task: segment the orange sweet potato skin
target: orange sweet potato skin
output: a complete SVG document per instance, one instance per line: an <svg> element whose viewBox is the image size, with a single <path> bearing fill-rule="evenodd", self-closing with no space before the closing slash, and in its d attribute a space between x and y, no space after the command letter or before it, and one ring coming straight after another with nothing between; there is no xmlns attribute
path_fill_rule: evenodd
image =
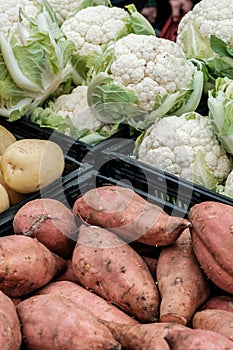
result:
<svg viewBox="0 0 233 350"><path fill-rule="evenodd" d="M97 317L107 321L111 321L119 323L128 324L137 324L138 322L133 318L128 315L101 297L97 295L91 291L76 283L68 281L58 281L54 282L51 282L44 287L35 293L40 295L45 294L55 294L62 295L69 298L74 301L84 306L88 309Z"/></svg>
<svg viewBox="0 0 233 350"><path fill-rule="evenodd" d="M0 237L0 289L6 294L11 297L20 297L30 293L48 283L53 277L64 269L66 264L64 259L48 250L44 245L31 237L15 235L6 236Z"/></svg>
<svg viewBox="0 0 233 350"><path fill-rule="evenodd" d="M160 322L143 324L133 325L127 325L119 324L112 322L102 322L109 328L113 335L116 340L121 344L123 349L128 350L171 350L164 338L167 333L168 332L173 329L184 329L187 327L172 323L162 323Z"/></svg>
<svg viewBox="0 0 233 350"><path fill-rule="evenodd" d="M218 295L207 300L207 301L205 304L205 309L217 309L233 312L233 295Z"/></svg>
<svg viewBox="0 0 233 350"><path fill-rule="evenodd" d="M215 332L211 331L198 329L194 329L176 330L175 329L168 332L165 336L165 338L169 345L171 350L212 350L233 350L233 342L227 338Z"/></svg>
<svg viewBox="0 0 233 350"><path fill-rule="evenodd" d="M128 245L115 234L105 229L95 226L91 226L81 225L77 242L72 258L73 268L79 280L82 285L93 290L98 294L110 302L118 306L126 312L136 317L140 321L149 322L156 321L159 302L159 293L148 267L141 257Z"/></svg>
<svg viewBox="0 0 233 350"><path fill-rule="evenodd" d="M17 310L22 326L22 332L26 343L27 349L40 350L52 350L56 349L69 350L117 350L121 348L119 343L113 337L107 327L100 323L96 317L88 310L84 307L63 296L59 295L48 294L33 296L23 301L17 306Z"/></svg>
<svg viewBox="0 0 233 350"><path fill-rule="evenodd" d="M191 237L189 229L186 229L178 239L174 245L162 248L158 261L156 274L157 274L158 287L161 295L160 312L160 322L173 322L185 325L189 322L196 309L207 300L210 292L210 287L206 277L199 266L193 251Z"/></svg>
<svg viewBox="0 0 233 350"><path fill-rule="evenodd" d="M21 345L22 339L21 328L19 319L16 310L15 306L13 302L7 295L0 291L0 349L5 350L5 349L10 350L19 350Z"/></svg>
<svg viewBox="0 0 233 350"><path fill-rule="evenodd" d="M192 321L192 325L194 329L201 329L210 330L215 332L221 334L226 337L233 341L233 313L224 310L212 309L206 309L195 313L193 318Z"/></svg>
<svg viewBox="0 0 233 350"><path fill-rule="evenodd" d="M80 283L75 273L74 272L72 262L72 258L66 260L66 269L63 271L52 280L55 281L67 281L74 282L80 284Z"/></svg>
<svg viewBox="0 0 233 350"><path fill-rule="evenodd" d="M50 250L55 253L65 258L70 257L74 248L77 236L77 227L74 215L71 210L58 200L49 198L40 198L38 199L32 200L23 205L16 213L13 220L13 227L15 234L20 234L34 238L36 238Z"/></svg>
<svg viewBox="0 0 233 350"><path fill-rule="evenodd" d="M233 247L232 231L233 225L233 207L219 202L210 202L204 202L194 205L190 210L189 219L192 224L191 231L194 252L201 266L208 277L220 288L229 293L233 293L233 253L232 255Z"/></svg>
<svg viewBox="0 0 233 350"><path fill-rule="evenodd" d="M186 219L168 215L158 206L150 203L130 189L114 185L110 186L104 186L90 190L76 200L73 206L73 212L84 221L92 225L97 225L115 232L125 240L130 242L135 241L150 245L159 246L168 245L174 243L184 229L191 225Z"/></svg>

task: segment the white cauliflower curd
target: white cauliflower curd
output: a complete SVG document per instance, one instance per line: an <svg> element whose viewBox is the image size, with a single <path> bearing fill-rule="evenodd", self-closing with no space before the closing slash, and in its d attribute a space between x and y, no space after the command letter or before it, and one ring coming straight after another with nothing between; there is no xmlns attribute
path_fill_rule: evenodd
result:
<svg viewBox="0 0 233 350"><path fill-rule="evenodd" d="M205 117L195 112L189 112L178 117L176 116L165 117L160 119L156 122L146 131L141 143L139 144L137 152L137 158L141 161L181 178L206 187L213 190L220 183L225 180L232 169L232 158L228 155L224 149L219 143L217 137L215 136L211 122L208 117Z"/></svg>
<svg viewBox="0 0 233 350"><path fill-rule="evenodd" d="M150 35L140 35L132 33L110 44L104 54L104 61L106 65L105 71L97 71L89 85L88 96L89 103L98 107L102 105L102 113L98 116L103 120L116 120L125 121L134 127L142 129L147 128L152 121L159 116L172 113L181 114L188 111L195 110L199 103L202 94L203 80L203 76L191 62L187 60L182 49L175 42Z"/></svg>
<svg viewBox="0 0 233 350"><path fill-rule="evenodd" d="M92 132L99 129L104 125L99 120L95 118L88 105L87 100L87 86L76 86L69 95L65 94L61 95L54 101L53 106L55 112L59 115L63 117L69 116L73 123L76 128L80 130L84 129L88 129Z"/></svg>
<svg viewBox="0 0 233 350"><path fill-rule="evenodd" d="M51 5L57 16L59 20L63 21L62 22L72 16L75 12L77 8L83 0L65 0L67 1L61 0L49 0L49 4Z"/></svg>
<svg viewBox="0 0 233 350"><path fill-rule="evenodd" d="M114 80L115 83L133 90L138 98L139 105L147 110L153 110L155 99L158 95L162 96L166 94L171 94L183 88L188 88L193 80L193 76L196 68L186 60L183 51L174 42L152 36L139 36L135 34L130 34L114 43L114 60L110 68L110 75Z"/></svg>
<svg viewBox="0 0 233 350"><path fill-rule="evenodd" d="M21 8L25 14L26 15L30 17L34 17L38 12L38 7L32 2L34 1L26 0L9 0L11 1L0 0L0 27L2 32L3 32L6 36L9 31L9 30L13 30L17 29L19 17L19 9Z"/></svg>
<svg viewBox="0 0 233 350"><path fill-rule="evenodd" d="M73 16L64 21L61 28L67 37L75 43L77 51L81 55L85 55L94 53L98 54L102 53L103 46L108 44L109 42L117 37L119 32L124 28L129 15L124 9L116 7L110 7L102 5L97 6L90 6L79 11Z"/></svg>
<svg viewBox="0 0 233 350"><path fill-rule="evenodd" d="M227 43L233 45L233 2L230 0L202 0L195 5L192 10L187 13L181 20L178 30L177 43L183 46L184 38L186 30L189 30L191 21L198 28L200 32L205 38L210 39L210 35L213 34Z"/></svg>

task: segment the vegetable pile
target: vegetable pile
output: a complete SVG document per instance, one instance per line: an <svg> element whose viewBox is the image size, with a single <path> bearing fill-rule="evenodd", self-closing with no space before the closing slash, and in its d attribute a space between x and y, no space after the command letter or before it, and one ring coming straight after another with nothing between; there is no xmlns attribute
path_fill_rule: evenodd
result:
<svg viewBox="0 0 233 350"><path fill-rule="evenodd" d="M232 3L227 0L220 2L216 0L202 0L181 19L176 43L156 36L155 31L146 18L141 15L132 4L122 8L112 6L109 0L81 0L71 4L55 0L21 0L4 12L3 20L8 22L0 32L0 59L1 63L0 78L0 115L12 121L23 118L42 126L51 128L93 146L116 134L125 125L129 126L131 134L139 135L132 156L155 167L224 195L232 197L232 147L231 143L232 127L231 107L232 97L231 89L232 81ZM167 123L166 132L158 126ZM203 135L204 122L209 125ZM182 128L176 130L177 122L182 124Z"/></svg>
<svg viewBox="0 0 233 350"><path fill-rule="evenodd" d="M167 113L159 117L139 137L133 154L139 160L203 187L224 195L233 198L232 139L233 122L232 113L232 88L233 84L232 67L232 44L233 3L228 0L201 0L182 19L179 25L176 43L183 51L187 60L192 62L203 75L203 85L202 96L205 106L201 102L196 110L187 113L177 114L175 110L173 114ZM220 168L225 174L217 173ZM205 132L203 127L206 122ZM223 157L227 162L223 161Z"/></svg>
<svg viewBox="0 0 233 350"><path fill-rule="evenodd" d="M154 29L144 16L139 13L132 3L123 9L112 6L109 1L100 0L96 1L84 0L69 8L69 14L59 1L31 0L30 4L34 9L33 14L29 11L29 2L24 1L12 10L19 20L12 25L13 19L9 19L9 29L6 33L0 32L0 59L2 63L0 93L1 98L0 115L13 121L24 117L43 126L50 127L92 145L104 140L116 132L122 123L128 124L134 129L144 130L159 115L173 112L182 113L197 108L201 97L203 85L203 76L192 62L185 59L183 51L177 44L156 37ZM67 107L63 108L60 103L62 96L67 99Z"/></svg>
<svg viewBox="0 0 233 350"><path fill-rule="evenodd" d="M56 347L60 349L131 349L135 350L152 349L173 350L177 349L206 350L233 350L232 326L233 320L232 305L233 301L232 218L233 207L218 202L204 202L193 206L186 218L170 216L154 203L149 203L131 189L113 185L109 185L87 191L80 197L76 198L69 209L59 200L48 198L33 200L20 208L13 221L13 231L7 236L0 237L2 250L0 262L0 311L6 315L2 322L3 327L10 327L11 331L7 337L0 333L0 343L15 350L22 348L50 350ZM151 212L157 212L158 216L152 217Z"/></svg>

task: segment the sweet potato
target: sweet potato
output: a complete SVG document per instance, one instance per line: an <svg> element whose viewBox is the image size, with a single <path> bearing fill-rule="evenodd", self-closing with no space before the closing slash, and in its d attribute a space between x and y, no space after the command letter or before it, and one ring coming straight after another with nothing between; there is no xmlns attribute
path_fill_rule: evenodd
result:
<svg viewBox="0 0 233 350"><path fill-rule="evenodd" d="M144 256L154 257L158 258L159 255L161 250L161 247L158 247L150 245L137 242L133 241L135 242L129 242L129 244L139 255Z"/></svg>
<svg viewBox="0 0 233 350"><path fill-rule="evenodd" d="M118 324L114 322L108 322L102 321L110 330L117 341L121 344L123 349L126 350L170 350L168 345L164 338L168 331L172 329L184 329L187 327L172 323L158 323L160 322L143 324L133 325L128 325Z"/></svg>
<svg viewBox="0 0 233 350"><path fill-rule="evenodd" d="M97 225L115 232L125 240L129 242L135 241L150 245L159 246L169 245L174 243L184 229L190 226L190 222L183 218L168 215L163 209L156 205L150 203L131 189L118 186L108 185L110 186L104 186L90 190L76 200L73 206L73 212L84 221L92 225Z"/></svg>
<svg viewBox="0 0 233 350"><path fill-rule="evenodd" d="M175 329L168 332L165 336L165 338L169 345L171 350L233 350L233 342L227 338L215 332L206 330L195 329L178 330Z"/></svg>
<svg viewBox="0 0 233 350"><path fill-rule="evenodd" d="M23 299L19 297L12 297L10 298L15 306L17 306Z"/></svg>
<svg viewBox="0 0 233 350"><path fill-rule="evenodd" d="M64 269L66 263L64 259L48 250L42 243L30 237L17 235L6 236L0 237L0 289L6 294L11 297L20 297L32 292L46 284L58 273Z"/></svg>
<svg viewBox="0 0 233 350"><path fill-rule="evenodd" d="M20 323L16 310L15 306L12 300L7 295L0 291L0 350L19 350L21 345L22 340L22 336L21 332Z"/></svg>
<svg viewBox="0 0 233 350"><path fill-rule="evenodd" d="M18 314L22 325L22 332L28 350L78 350L114 350L121 349L120 345L113 337L109 329L105 326L88 310L84 307L61 295L48 294L46 295L39 295L28 298L21 302L17 307Z"/></svg>
<svg viewBox="0 0 233 350"><path fill-rule="evenodd" d="M156 258L145 256L143 256L141 255L142 258L146 263L154 279L156 279L156 274L158 259Z"/></svg>
<svg viewBox="0 0 233 350"><path fill-rule="evenodd" d="M233 312L233 295L218 295L207 300L207 301L205 304L205 309L219 309L231 312Z"/></svg>
<svg viewBox="0 0 233 350"><path fill-rule="evenodd" d="M80 283L73 269L72 259L71 258L66 260L66 269L61 273L54 278L53 281L67 281L74 282L80 284Z"/></svg>
<svg viewBox="0 0 233 350"><path fill-rule="evenodd" d="M64 204L58 200L49 198L39 198L30 201L23 205L16 213L13 220L13 226L15 234L19 234L36 238L50 250L55 253L65 258L71 256L77 239L77 226L74 215L70 209Z"/></svg>
<svg viewBox="0 0 233 350"><path fill-rule="evenodd" d="M215 332L221 334L226 337L233 341L233 313L228 311L215 309L206 309L195 313L192 320L192 325L194 329L201 329L210 330Z"/></svg>
<svg viewBox="0 0 233 350"><path fill-rule="evenodd" d="M92 312L96 317L104 320L127 324L137 324L138 322L133 318L128 315L101 297L89 290L73 282L67 281L58 281L54 282L50 282L44 287L35 293L38 294L55 294L62 295L69 298L74 301L84 306Z"/></svg>
<svg viewBox="0 0 233 350"><path fill-rule="evenodd" d="M158 260L157 269L157 275L158 287L161 295L160 314L160 322L173 322L185 325L187 324L198 307L206 301L210 292L210 287L205 276L200 268L192 249L192 243L189 229L186 229L178 239L174 245L168 247L164 247L161 252Z"/></svg>
<svg viewBox="0 0 233 350"><path fill-rule="evenodd" d="M192 224L191 232L194 252L198 260L206 275L213 281L216 286L229 293L233 293L233 228L233 206L228 205L220 202L208 201L194 205L190 210L189 219Z"/></svg>
<svg viewBox="0 0 233 350"><path fill-rule="evenodd" d="M157 314L159 302L159 293L148 267L141 257L134 250L115 234L105 229L95 226L80 225L77 243L72 258L73 268L81 284L86 287L94 290L96 293L138 319L139 321L149 322L157 320Z"/></svg>

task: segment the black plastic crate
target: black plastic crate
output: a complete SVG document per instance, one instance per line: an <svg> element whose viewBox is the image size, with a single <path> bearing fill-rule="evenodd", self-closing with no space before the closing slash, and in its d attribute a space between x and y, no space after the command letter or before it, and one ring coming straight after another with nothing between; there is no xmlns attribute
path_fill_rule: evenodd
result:
<svg viewBox="0 0 233 350"><path fill-rule="evenodd" d="M35 124L31 124L26 121L22 120L11 122L8 121L4 118L0 118L0 125L4 126L8 130L13 133L16 139L34 138L39 139L49 140L58 144L61 148L64 154L65 158L65 163L64 176L79 168L83 168L84 171L90 167L88 164L83 161L85 156L90 150L87 145L76 141L76 143L71 139L65 135L56 132L51 130L45 130L37 125Z"/></svg>
<svg viewBox="0 0 233 350"><path fill-rule="evenodd" d="M88 151L85 145L80 144L78 149L78 143L75 147L70 143L68 143L65 137L61 137L56 133L49 134L44 132L38 128L33 126L29 126L17 121L15 122L9 122L4 118L0 118L0 125L4 126L8 130L15 136L17 140L28 138L47 139L56 143L60 146L64 153L65 165L64 170L62 176L51 184L46 187L46 190L53 189L63 185L70 180L73 176L80 175L86 172L92 168L91 164L85 163L83 160L83 158ZM39 198L43 190L30 194L25 199L14 205L0 214L0 231L2 228L3 232L8 227L8 223L12 218L18 209L24 204L28 201L32 199ZM2 234L1 230L0 234Z"/></svg>
<svg viewBox="0 0 233 350"><path fill-rule="evenodd" d="M116 185L126 187L132 189L142 197L149 202L157 205L164 209L169 215L174 215L183 217L187 217L187 210L183 208L178 206L174 202L170 201L171 197L169 197L163 185L163 182L158 182L154 185L154 189L153 193L148 191L148 188L140 188L136 183L132 182L127 178L119 178L112 176L110 176L106 173L99 171L92 170L86 173L81 176L76 176L67 183L64 187L64 192L60 198L64 203L64 199L69 205L73 206L74 202L78 197L86 192L91 189L97 188L101 186L108 185ZM50 197L54 193L46 191L45 195Z"/></svg>
<svg viewBox="0 0 233 350"><path fill-rule="evenodd" d="M0 125L6 127L9 131L13 133L17 139L26 138L31 138L44 139L52 141L58 144L62 148L63 152L66 156L71 157L77 162L81 163L86 154L92 149L85 143L75 140L74 140L67 136L49 128L42 128L35 123L30 122L24 119L19 120L11 122L4 118L0 118Z"/></svg>
<svg viewBox="0 0 233 350"><path fill-rule="evenodd" d="M216 193L201 186L196 185L188 181L179 178L169 173L162 171L131 157L116 153L108 152L107 151L105 161L97 162L94 167L94 170L107 177L113 178L118 181L125 181L131 184L135 190L139 190L146 194L148 198L151 196L155 196L165 202L170 203L177 208L187 211L195 204L205 201L218 201L229 205L233 205L233 199Z"/></svg>
<svg viewBox="0 0 233 350"><path fill-rule="evenodd" d="M137 184L131 183L126 179L119 180L100 173L93 170L87 172L82 174L77 173L64 184L61 181L59 186L58 182L53 186L43 189L40 193L39 198L51 198L59 200L71 209L76 199L88 191L95 188L106 185L116 185L126 187L132 189L150 203L157 205L170 215L173 215L181 217L187 217L187 212L186 210L167 200L163 186L158 182L154 187L154 194L148 192L141 189ZM17 205L6 212L2 219L0 219L0 236L11 234L13 233L13 229L12 224L14 215L24 202L21 205ZM34 199L38 198L37 196L33 196L29 199Z"/></svg>
<svg viewBox="0 0 233 350"><path fill-rule="evenodd" d="M57 143L62 149L64 153L67 157L71 157L77 162L85 164L93 164L96 160L102 159L103 154L105 151L122 144L126 142L130 142L136 138L138 134L138 132L134 130L127 125L120 125L119 130L113 135L107 139L93 146L87 144L81 141L72 138L66 135L56 131L51 128L41 127L37 124L30 121L24 118L13 122L8 121L4 118L0 119L0 123L11 131L13 131L17 138L21 138L22 132L24 138L31 138L33 137L41 139L48 139Z"/></svg>

